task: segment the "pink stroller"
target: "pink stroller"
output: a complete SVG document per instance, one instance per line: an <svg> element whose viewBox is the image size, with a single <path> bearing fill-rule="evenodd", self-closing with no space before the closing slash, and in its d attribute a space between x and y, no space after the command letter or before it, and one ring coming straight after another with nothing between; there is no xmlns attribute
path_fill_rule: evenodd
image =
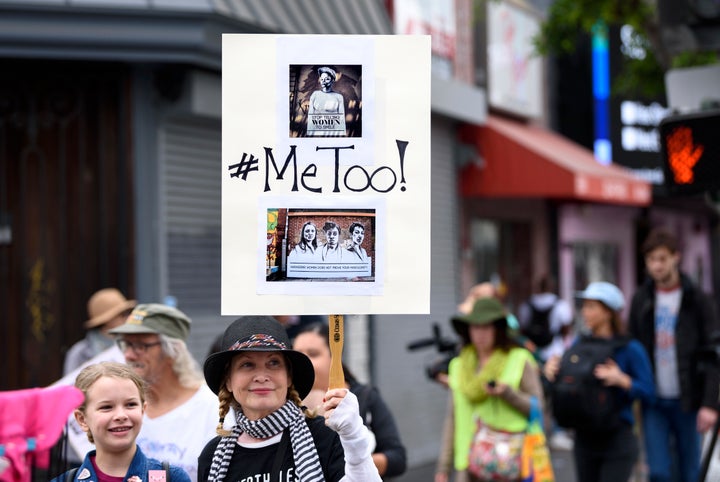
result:
<svg viewBox="0 0 720 482"><path fill-rule="evenodd" d="M61 435L69 414L83 402L84 397L81 391L72 386L55 386L46 388L37 388L14 391L0 392L0 482L30 482L36 468L47 470L50 462L50 451Z"/></svg>

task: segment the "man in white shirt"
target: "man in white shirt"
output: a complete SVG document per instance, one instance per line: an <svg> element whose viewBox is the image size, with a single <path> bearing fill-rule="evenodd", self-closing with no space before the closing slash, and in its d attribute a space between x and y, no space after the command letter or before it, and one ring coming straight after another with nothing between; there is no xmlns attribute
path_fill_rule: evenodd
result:
<svg viewBox="0 0 720 482"><path fill-rule="evenodd" d="M656 385L656 398L653 404L644 404L642 408L645 450L650 482L669 482L673 458L677 455L677 473L683 482L700 480L701 435L712 430L718 418L718 387L720 383L720 370L713 364L704 365L697 360L698 353L709 344L720 327L714 304L680 269L681 254L678 241L674 234L661 227L650 232L642 247L648 278L638 289L633 298L628 323L629 332L645 346L653 365Z"/></svg>

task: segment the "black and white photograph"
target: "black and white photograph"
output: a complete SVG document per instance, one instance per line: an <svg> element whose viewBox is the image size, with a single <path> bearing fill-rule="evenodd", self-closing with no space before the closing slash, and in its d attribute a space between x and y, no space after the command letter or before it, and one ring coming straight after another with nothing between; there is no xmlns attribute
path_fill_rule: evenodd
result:
<svg viewBox="0 0 720 482"><path fill-rule="evenodd" d="M312 65L289 65L289 100L290 104L289 129L290 138L305 137L342 137L357 138L362 137L362 65L338 65L329 63Z"/></svg>
<svg viewBox="0 0 720 482"><path fill-rule="evenodd" d="M374 282L377 222L376 218L377 214L376 209L270 208L268 212L266 271L266 281L294 281Z"/></svg>

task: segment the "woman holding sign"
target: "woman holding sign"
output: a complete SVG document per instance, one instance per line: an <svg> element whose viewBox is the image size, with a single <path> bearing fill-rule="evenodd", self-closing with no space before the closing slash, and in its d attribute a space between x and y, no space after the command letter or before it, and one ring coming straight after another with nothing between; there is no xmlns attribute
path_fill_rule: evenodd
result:
<svg viewBox="0 0 720 482"><path fill-rule="evenodd" d="M221 350L209 356L204 363L204 374L209 387L218 395L220 406L219 436L211 440L199 456L198 480L216 481L229 480L256 480L349 481L360 482L381 480L370 454L368 437L359 413L357 398L345 388L331 389L325 394L324 417L310 417L301 407L301 401L312 389L315 369L306 355L291 349L289 340L282 325L273 318L264 316L239 317L224 332ZM231 432L223 429L224 418L232 405L236 414L236 422Z"/></svg>

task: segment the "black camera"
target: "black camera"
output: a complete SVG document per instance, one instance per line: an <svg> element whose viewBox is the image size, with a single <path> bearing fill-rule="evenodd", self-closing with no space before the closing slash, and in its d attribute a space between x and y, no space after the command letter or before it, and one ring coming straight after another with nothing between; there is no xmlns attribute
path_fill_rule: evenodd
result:
<svg viewBox="0 0 720 482"><path fill-rule="evenodd" d="M450 361L457 355L458 344L455 340L442 337L438 323L433 323L432 328L433 334L431 338L416 340L407 345L408 351L413 351L429 347L434 346L439 355L437 359L426 365L425 370L428 378L435 381L437 376L442 373L447 374Z"/></svg>

